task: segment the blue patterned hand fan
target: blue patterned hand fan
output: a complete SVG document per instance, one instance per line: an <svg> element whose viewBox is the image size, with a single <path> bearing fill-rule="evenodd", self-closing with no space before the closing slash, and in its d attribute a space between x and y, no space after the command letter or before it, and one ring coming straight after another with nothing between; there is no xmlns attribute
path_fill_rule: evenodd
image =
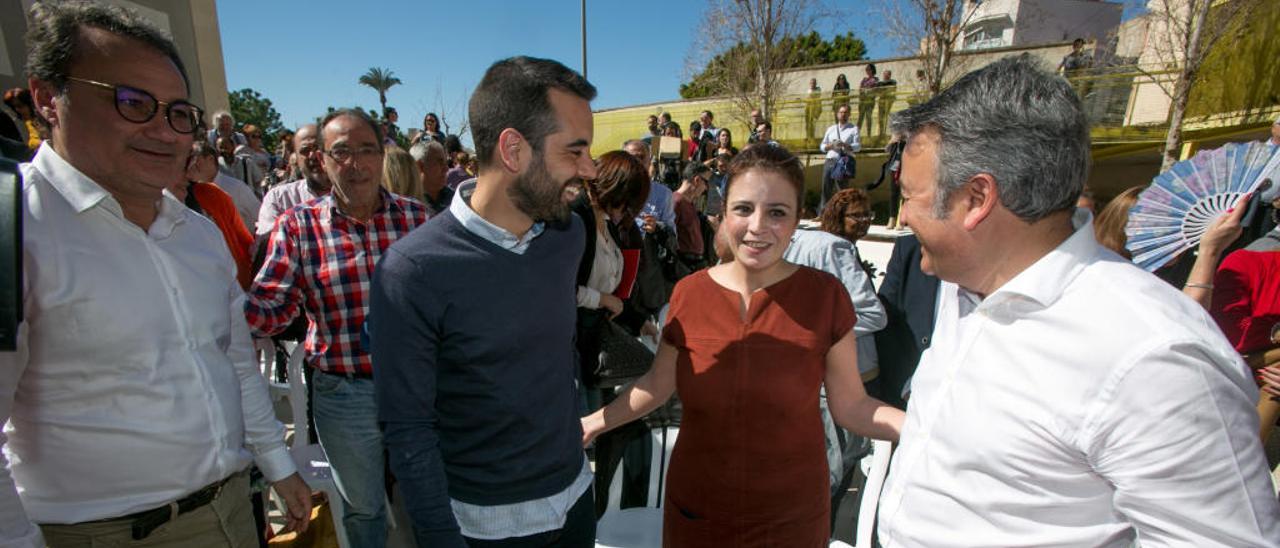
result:
<svg viewBox="0 0 1280 548"><path fill-rule="evenodd" d="M1197 246L1205 230L1217 217L1236 204L1240 198L1256 189L1263 180L1270 179L1280 186L1280 155L1276 147L1260 142L1230 143L1220 148L1200 152L1191 158L1177 163L1154 179L1130 210L1126 231L1128 239L1126 247L1131 253L1135 264L1149 271L1157 270L1186 250Z"/></svg>

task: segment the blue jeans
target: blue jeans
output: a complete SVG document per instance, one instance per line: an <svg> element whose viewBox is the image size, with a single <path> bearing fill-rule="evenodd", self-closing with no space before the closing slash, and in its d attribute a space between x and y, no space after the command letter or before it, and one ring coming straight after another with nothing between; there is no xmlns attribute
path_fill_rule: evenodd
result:
<svg viewBox="0 0 1280 548"><path fill-rule="evenodd" d="M373 380L367 379L350 379L317 371L312 380L312 394L313 412L319 441L328 456L337 485L343 497L344 509L343 523L351 546L380 548L386 545L387 532L386 528L384 448L381 432L378 426Z"/></svg>

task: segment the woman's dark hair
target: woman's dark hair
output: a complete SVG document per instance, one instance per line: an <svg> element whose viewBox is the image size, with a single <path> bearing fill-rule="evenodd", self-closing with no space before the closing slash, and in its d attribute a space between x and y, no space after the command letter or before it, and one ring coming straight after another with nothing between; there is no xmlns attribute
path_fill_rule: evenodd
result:
<svg viewBox="0 0 1280 548"><path fill-rule="evenodd" d="M840 236L845 237L844 230L844 217L850 208L862 205L870 207L869 196L863 189L849 188L840 191L833 195L825 207L820 218L820 227L823 231Z"/></svg>
<svg viewBox="0 0 1280 548"><path fill-rule="evenodd" d="M728 135L728 141L727 146L731 148L733 147L732 140L732 134L728 128L720 128L716 136L716 141L718 145L721 134Z"/></svg>
<svg viewBox="0 0 1280 548"><path fill-rule="evenodd" d="M872 75L874 75L878 72L874 63L869 63L871 64L866 65L866 70L869 70Z"/></svg>
<svg viewBox="0 0 1280 548"><path fill-rule="evenodd" d="M747 148L733 158L727 170L725 193L727 197L733 184L736 180L750 171L755 170L772 171L783 177L792 186L796 193L796 214L799 215L799 209L802 204L804 185L804 174L800 160L783 146L753 146Z"/></svg>
<svg viewBox="0 0 1280 548"><path fill-rule="evenodd" d="M440 131L440 121L438 116L434 112L430 112L424 115L423 122L423 129L426 130L426 123L428 119L435 119L437 127L435 131Z"/></svg>
<svg viewBox="0 0 1280 548"><path fill-rule="evenodd" d="M833 89L838 90L845 89L849 89L849 85L846 76L843 74L838 74L834 86L833 84Z"/></svg>
<svg viewBox="0 0 1280 548"><path fill-rule="evenodd" d="M35 113L35 109L32 97L28 89L24 88L13 88L6 91L3 96L3 102L11 108L17 111L19 106L25 107L33 116Z"/></svg>
<svg viewBox="0 0 1280 548"><path fill-rule="evenodd" d="M597 161L597 175L595 179L586 181L584 187L592 203L598 207L605 210L622 208L628 218L633 219L643 208L650 190L650 183L646 168L634 157L623 151L610 151L601 156Z"/></svg>

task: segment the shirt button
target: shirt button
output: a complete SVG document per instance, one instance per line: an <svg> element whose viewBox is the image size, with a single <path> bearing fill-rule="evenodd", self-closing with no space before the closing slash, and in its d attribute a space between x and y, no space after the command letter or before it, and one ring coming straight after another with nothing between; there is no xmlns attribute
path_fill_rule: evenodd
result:
<svg viewBox="0 0 1280 548"><path fill-rule="evenodd" d="M929 336L925 336L921 338L921 344L927 346L929 343Z"/></svg>

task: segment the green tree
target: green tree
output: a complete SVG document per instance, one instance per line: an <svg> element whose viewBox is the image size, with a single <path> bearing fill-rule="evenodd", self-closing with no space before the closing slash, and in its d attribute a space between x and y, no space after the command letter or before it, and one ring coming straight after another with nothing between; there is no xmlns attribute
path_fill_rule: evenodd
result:
<svg viewBox="0 0 1280 548"><path fill-rule="evenodd" d="M755 73L757 64L748 45L740 42L723 52L714 56L702 71L694 75L689 82L680 85L681 97L687 99L701 98L720 94L750 92L753 84L751 80L731 77L733 72ZM777 48L791 53L781 57L787 61L780 69L790 69L834 63L851 62L866 59L866 44L851 32L835 36L830 40L825 40L815 30L797 37L786 37L779 41Z"/></svg>
<svg viewBox="0 0 1280 548"><path fill-rule="evenodd" d="M387 103L386 98L386 93L390 88L402 83L400 79L394 76L393 72L389 69L378 68L371 68L363 75L359 78L358 82L363 85L373 88L378 92L381 109L377 112L380 114L385 111Z"/></svg>
<svg viewBox="0 0 1280 548"><path fill-rule="evenodd" d="M280 132L285 129L281 122L279 113L274 109L272 101L251 88L246 88L229 93L230 112L238 124L253 124L262 130L264 147L269 151L274 151L277 145Z"/></svg>

